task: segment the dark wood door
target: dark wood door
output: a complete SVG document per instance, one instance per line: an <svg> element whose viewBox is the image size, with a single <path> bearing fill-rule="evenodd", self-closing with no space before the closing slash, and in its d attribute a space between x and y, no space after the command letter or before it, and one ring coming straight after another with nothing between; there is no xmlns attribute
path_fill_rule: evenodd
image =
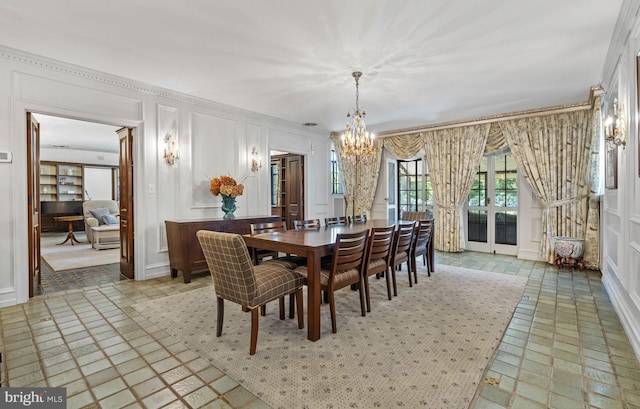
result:
<svg viewBox="0 0 640 409"><path fill-rule="evenodd" d="M301 155L288 155L286 158L286 184L286 200L285 208L287 225L288 229L294 229L293 220L304 220L304 157Z"/></svg>
<svg viewBox="0 0 640 409"><path fill-rule="evenodd" d="M28 196L28 215L29 237L28 241L29 261L29 298L37 294L37 289L41 282L40 219L40 203L39 188L40 184L39 177L40 173L39 148L39 124L31 113L27 113L26 121L27 123L27 153L28 157L27 164Z"/></svg>
<svg viewBox="0 0 640 409"><path fill-rule="evenodd" d="M133 156L132 152L133 138L133 130L130 128L122 128L116 132L119 134L120 148L119 175L119 195L120 217L120 270L122 274L131 279L134 279L134 243L133 196Z"/></svg>

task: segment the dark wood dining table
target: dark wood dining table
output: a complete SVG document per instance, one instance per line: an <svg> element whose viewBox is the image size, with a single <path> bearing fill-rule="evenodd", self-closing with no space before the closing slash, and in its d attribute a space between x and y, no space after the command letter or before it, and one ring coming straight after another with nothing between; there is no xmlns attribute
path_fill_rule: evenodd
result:
<svg viewBox="0 0 640 409"><path fill-rule="evenodd" d="M323 226L316 230L291 230L243 236L248 247L270 250L307 257L308 277L307 308L307 338L312 341L320 340L320 316L321 294L320 280L321 258L333 254L333 250L338 234L359 232L374 227L381 227L394 225L386 220L372 220L366 223L358 223L347 225Z"/></svg>

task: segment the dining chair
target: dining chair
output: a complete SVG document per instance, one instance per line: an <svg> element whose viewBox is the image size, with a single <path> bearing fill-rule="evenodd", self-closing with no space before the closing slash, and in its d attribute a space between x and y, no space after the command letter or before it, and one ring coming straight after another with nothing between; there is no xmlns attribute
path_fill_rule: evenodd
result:
<svg viewBox="0 0 640 409"><path fill-rule="evenodd" d="M287 295L291 295L295 298L298 316L298 325L300 329L304 328L303 297L302 288L304 284L304 280L299 274L276 263L265 263L258 265L253 265L246 245L241 235L233 233L227 233L204 230L199 230L197 235L213 281L213 287L217 300L217 319L216 336L220 337L222 333L224 314L224 300L239 304L245 309L251 310L250 356L255 354L257 344L259 309L267 303L276 299L283 299Z"/></svg>
<svg viewBox="0 0 640 409"><path fill-rule="evenodd" d="M276 263L287 269L294 269L301 265L305 265L307 261L306 257L290 255L290 254L280 257L278 252L267 250L252 248L252 252L254 264L267 263ZM255 223L250 224L250 230L251 234L269 233L288 230L284 221L275 222ZM289 318L294 318L294 301L293 296L290 296L289 309ZM280 308L281 318L283 318L284 304L284 298L280 302ZM263 306L262 315L266 315L266 308ZM270 259L264 260L263 259L270 256Z"/></svg>
<svg viewBox="0 0 640 409"><path fill-rule="evenodd" d="M382 273L385 277L386 281L388 299L392 300L390 276L390 269L391 253L395 229L395 225L384 227L375 227L370 230L363 277L364 281L367 312L371 312L369 281L369 276L375 275L378 279Z"/></svg>
<svg viewBox="0 0 640 409"><path fill-rule="evenodd" d="M347 217L342 216L338 217L325 218L325 225L327 226L340 225L347 225L348 221Z"/></svg>
<svg viewBox="0 0 640 409"><path fill-rule="evenodd" d="M411 264L409 259L412 241L414 234L415 226L415 222L406 222L404 223L399 223L394 238L394 244L390 263L393 287L394 291L394 296L397 296L396 269L400 270L402 263L406 262L409 278L410 286L412 286L411 273Z"/></svg>
<svg viewBox="0 0 640 409"><path fill-rule="evenodd" d="M367 218L366 214L358 214L360 215L348 216L348 222L349 224L356 223L365 223L367 222Z"/></svg>
<svg viewBox="0 0 640 409"><path fill-rule="evenodd" d="M271 260L264 260L271 262L276 262L287 268L294 269L300 265L306 264L306 257L302 257L287 255L279 258L279 253L271 250L256 249L252 249L253 254L254 264L259 264L266 257L271 256ZM252 235L256 234L277 232L280 231L284 231L288 230L284 221L279 221L277 222L255 223L250 224L250 232Z"/></svg>
<svg viewBox="0 0 640 409"><path fill-rule="evenodd" d="M414 221L427 219L427 216L428 212L426 211L402 211L401 215L400 220L407 221Z"/></svg>
<svg viewBox="0 0 640 409"><path fill-rule="evenodd" d="M359 290L361 313L365 317L365 308L363 276L365 257L366 245L369 233L368 229L361 232L338 234L334 248L333 254L332 263L328 270L326 265L322 267L320 273L320 285L322 290L327 292L330 308L332 327L332 332L337 333L335 302L335 291L353 285L357 285ZM293 270L298 273L308 282L308 271L306 266L302 266Z"/></svg>
<svg viewBox="0 0 640 409"><path fill-rule="evenodd" d="M417 223L416 234L415 239L412 245L411 256L410 255L414 276L414 280L417 284L417 272L416 257L423 256L423 265L427 266L428 277L431 272L429 267L431 263L428 263L429 254L428 250L433 230L433 219L427 219L425 220L419 220Z"/></svg>
<svg viewBox="0 0 640 409"><path fill-rule="evenodd" d="M297 230L316 230L320 228L321 227L319 219L310 219L308 220L295 220L293 221L294 229Z"/></svg>

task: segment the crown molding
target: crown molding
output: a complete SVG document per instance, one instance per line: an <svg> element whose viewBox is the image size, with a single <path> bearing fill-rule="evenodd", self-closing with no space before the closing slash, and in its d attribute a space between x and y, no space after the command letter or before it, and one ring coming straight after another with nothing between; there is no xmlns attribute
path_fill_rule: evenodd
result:
<svg viewBox="0 0 640 409"><path fill-rule="evenodd" d="M630 36L632 31L638 20L638 14L640 10L640 0L623 0L609 45L608 52L605 61L611 63L605 63L602 74L601 83L605 84L609 84L614 75L614 72L618 65L620 58L624 51L624 47Z"/></svg>
<svg viewBox="0 0 640 409"><path fill-rule="evenodd" d="M381 132L376 133L376 137L383 138L387 137L411 134L457 127L477 125L501 121L544 115L583 110L591 108L596 96L605 92L599 85L591 87L590 91L589 100L572 104L568 104L514 112L454 121L401 129ZM330 136L341 136L340 132L332 132Z"/></svg>
<svg viewBox="0 0 640 409"><path fill-rule="evenodd" d="M271 116L187 94L108 73L91 69L73 64L0 45L0 58L80 78L98 82L108 85L131 90L141 93L219 111L232 115L242 115L259 122L267 122L288 128L292 128L318 135L324 136L327 134L315 133L302 124Z"/></svg>

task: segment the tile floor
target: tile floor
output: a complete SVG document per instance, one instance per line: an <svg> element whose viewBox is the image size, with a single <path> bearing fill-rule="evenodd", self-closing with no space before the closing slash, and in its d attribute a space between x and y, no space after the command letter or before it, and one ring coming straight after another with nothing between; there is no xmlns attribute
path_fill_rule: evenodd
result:
<svg viewBox="0 0 640 409"><path fill-rule="evenodd" d="M207 274L196 274L190 284L184 284L181 279L164 278L140 282L116 280L79 289L68 289L39 296L25 304L0 309L0 351L3 355L1 371L2 386L63 386L67 388L68 408L161 408L207 407L214 408L264 408L269 407L211 365L134 311L131 304L211 285ZM459 254L436 253L436 263L447 264L530 277L525 293L473 399L471 408L609 408L640 409L640 364L634 354L601 282L600 273L591 271L580 272L558 271L554 266L502 256L468 252Z"/></svg>

